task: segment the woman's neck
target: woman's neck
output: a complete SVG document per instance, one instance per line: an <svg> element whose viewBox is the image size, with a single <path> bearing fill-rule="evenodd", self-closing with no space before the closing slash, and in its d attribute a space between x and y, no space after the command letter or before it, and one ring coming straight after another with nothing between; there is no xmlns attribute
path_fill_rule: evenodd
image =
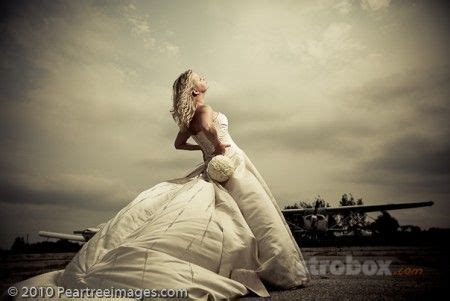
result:
<svg viewBox="0 0 450 301"><path fill-rule="evenodd" d="M196 101L196 107L200 106L205 104L203 96L202 98L197 98Z"/></svg>

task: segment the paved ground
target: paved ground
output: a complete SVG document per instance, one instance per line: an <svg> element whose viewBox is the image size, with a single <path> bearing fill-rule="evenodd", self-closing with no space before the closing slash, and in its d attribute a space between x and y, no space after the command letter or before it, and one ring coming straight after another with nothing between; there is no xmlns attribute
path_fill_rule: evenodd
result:
<svg viewBox="0 0 450 301"><path fill-rule="evenodd" d="M378 300L382 299L407 300L429 299L437 296L443 289L448 287L449 281L448 275L449 269L448 255L450 250L436 247L349 247L345 248L302 248L305 259L313 274L311 283L305 287L297 289L280 291L270 291L272 300L343 300ZM73 257L74 253L57 253L55 254L31 254L8 256L0 260L0 292L2 292L12 284L35 275L63 268ZM358 266L356 260L367 273L382 273L382 275L366 275L362 272L358 273ZM259 300L264 298L248 296L241 300ZM351 266L354 276L346 273Z"/></svg>
<svg viewBox="0 0 450 301"><path fill-rule="evenodd" d="M321 265L328 268L324 274L316 267L317 272L312 277L311 283L304 288L280 291L270 291L272 300L392 300L417 300L430 299L443 295L444 289L448 287L449 283L448 273L449 269L448 256L448 251L440 248L394 247L353 247L349 248L333 248L303 249L305 259L311 270L315 269L311 265L313 257L323 263L329 260L334 263L334 267L325 264ZM380 260L384 260L378 266L378 271L384 275L365 275L361 273L354 275L335 275L340 273L339 267L343 268L338 262L344 262L349 254L353 260L358 260L361 265L372 266ZM251 297L246 297L242 300L261 300L265 298ZM384 267L388 267L391 274L384 273ZM357 265L353 265L353 269L357 271ZM317 267L318 263L313 265Z"/></svg>

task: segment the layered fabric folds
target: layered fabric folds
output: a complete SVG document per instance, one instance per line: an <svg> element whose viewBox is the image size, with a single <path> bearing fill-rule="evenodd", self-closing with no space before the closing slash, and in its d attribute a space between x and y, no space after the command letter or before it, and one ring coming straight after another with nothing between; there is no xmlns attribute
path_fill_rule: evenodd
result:
<svg viewBox="0 0 450 301"><path fill-rule="evenodd" d="M207 164L213 156L213 149L205 134L201 132L193 136L204 152L205 161L197 166L185 177L163 181L142 192L112 218L98 226L100 230L87 242L64 269L36 276L17 284L16 286L57 286L74 289L92 288L155 289L186 289L191 300L217 300L235 298L252 292L261 297L269 297L267 286L286 289L302 286L311 279L300 250L273 195L261 175L243 150L235 144L228 132L228 120L224 114L218 113L214 120L221 142L231 144L225 153L232 161L236 168L233 174L227 181L220 183L211 179L206 172Z"/></svg>
<svg viewBox="0 0 450 301"><path fill-rule="evenodd" d="M142 192L110 220L100 225L100 231L87 241L63 271L51 272L51 277L34 277L35 284L44 278L48 286L49 278L58 286L69 288L141 288L164 289L187 289L190 299L207 300L216 300L240 297L252 292L262 297L269 296L266 285L289 289L305 284L310 278L300 250L292 235L279 207L263 179L246 154L241 149L230 156L237 168L231 178L222 184L210 179L205 171L207 162L202 163L185 177L164 181ZM32 277L26 284L33 284Z"/></svg>

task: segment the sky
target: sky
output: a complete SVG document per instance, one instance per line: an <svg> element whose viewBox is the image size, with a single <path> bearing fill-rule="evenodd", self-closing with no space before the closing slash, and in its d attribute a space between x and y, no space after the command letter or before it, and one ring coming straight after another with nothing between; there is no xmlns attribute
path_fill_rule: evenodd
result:
<svg viewBox="0 0 450 301"><path fill-rule="evenodd" d="M65 232L92 227L107 221L141 192L163 181L184 176L202 161L201 152L177 150L172 146L178 129L170 114L172 85L177 76L189 68L205 76L209 84L205 100L214 109L227 115L233 140L244 150L263 176L281 207L300 201L311 201L319 196L336 207L342 195L347 192L369 204L426 201L435 201L435 206L391 212L401 225L415 224L423 228L450 226L449 160L449 8L445 1L344 0L332 1L41 1L2 1L0 25L0 104L0 248L9 248L17 235L29 236L30 242L44 240L36 234L41 230Z"/></svg>

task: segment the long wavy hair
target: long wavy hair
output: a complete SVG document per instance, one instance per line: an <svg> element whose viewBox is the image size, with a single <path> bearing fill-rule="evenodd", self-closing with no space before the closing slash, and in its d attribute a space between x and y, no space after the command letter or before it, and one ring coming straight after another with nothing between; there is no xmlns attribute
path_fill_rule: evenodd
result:
<svg viewBox="0 0 450 301"><path fill-rule="evenodd" d="M195 84L191 75L193 73L192 69L189 69L184 72L180 74L173 84L173 95L172 93L173 106L170 112L173 118L178 125L182 131L188 131L190 123L195 113L196 105L194 100L193 91L195 87Z"/></svg>

